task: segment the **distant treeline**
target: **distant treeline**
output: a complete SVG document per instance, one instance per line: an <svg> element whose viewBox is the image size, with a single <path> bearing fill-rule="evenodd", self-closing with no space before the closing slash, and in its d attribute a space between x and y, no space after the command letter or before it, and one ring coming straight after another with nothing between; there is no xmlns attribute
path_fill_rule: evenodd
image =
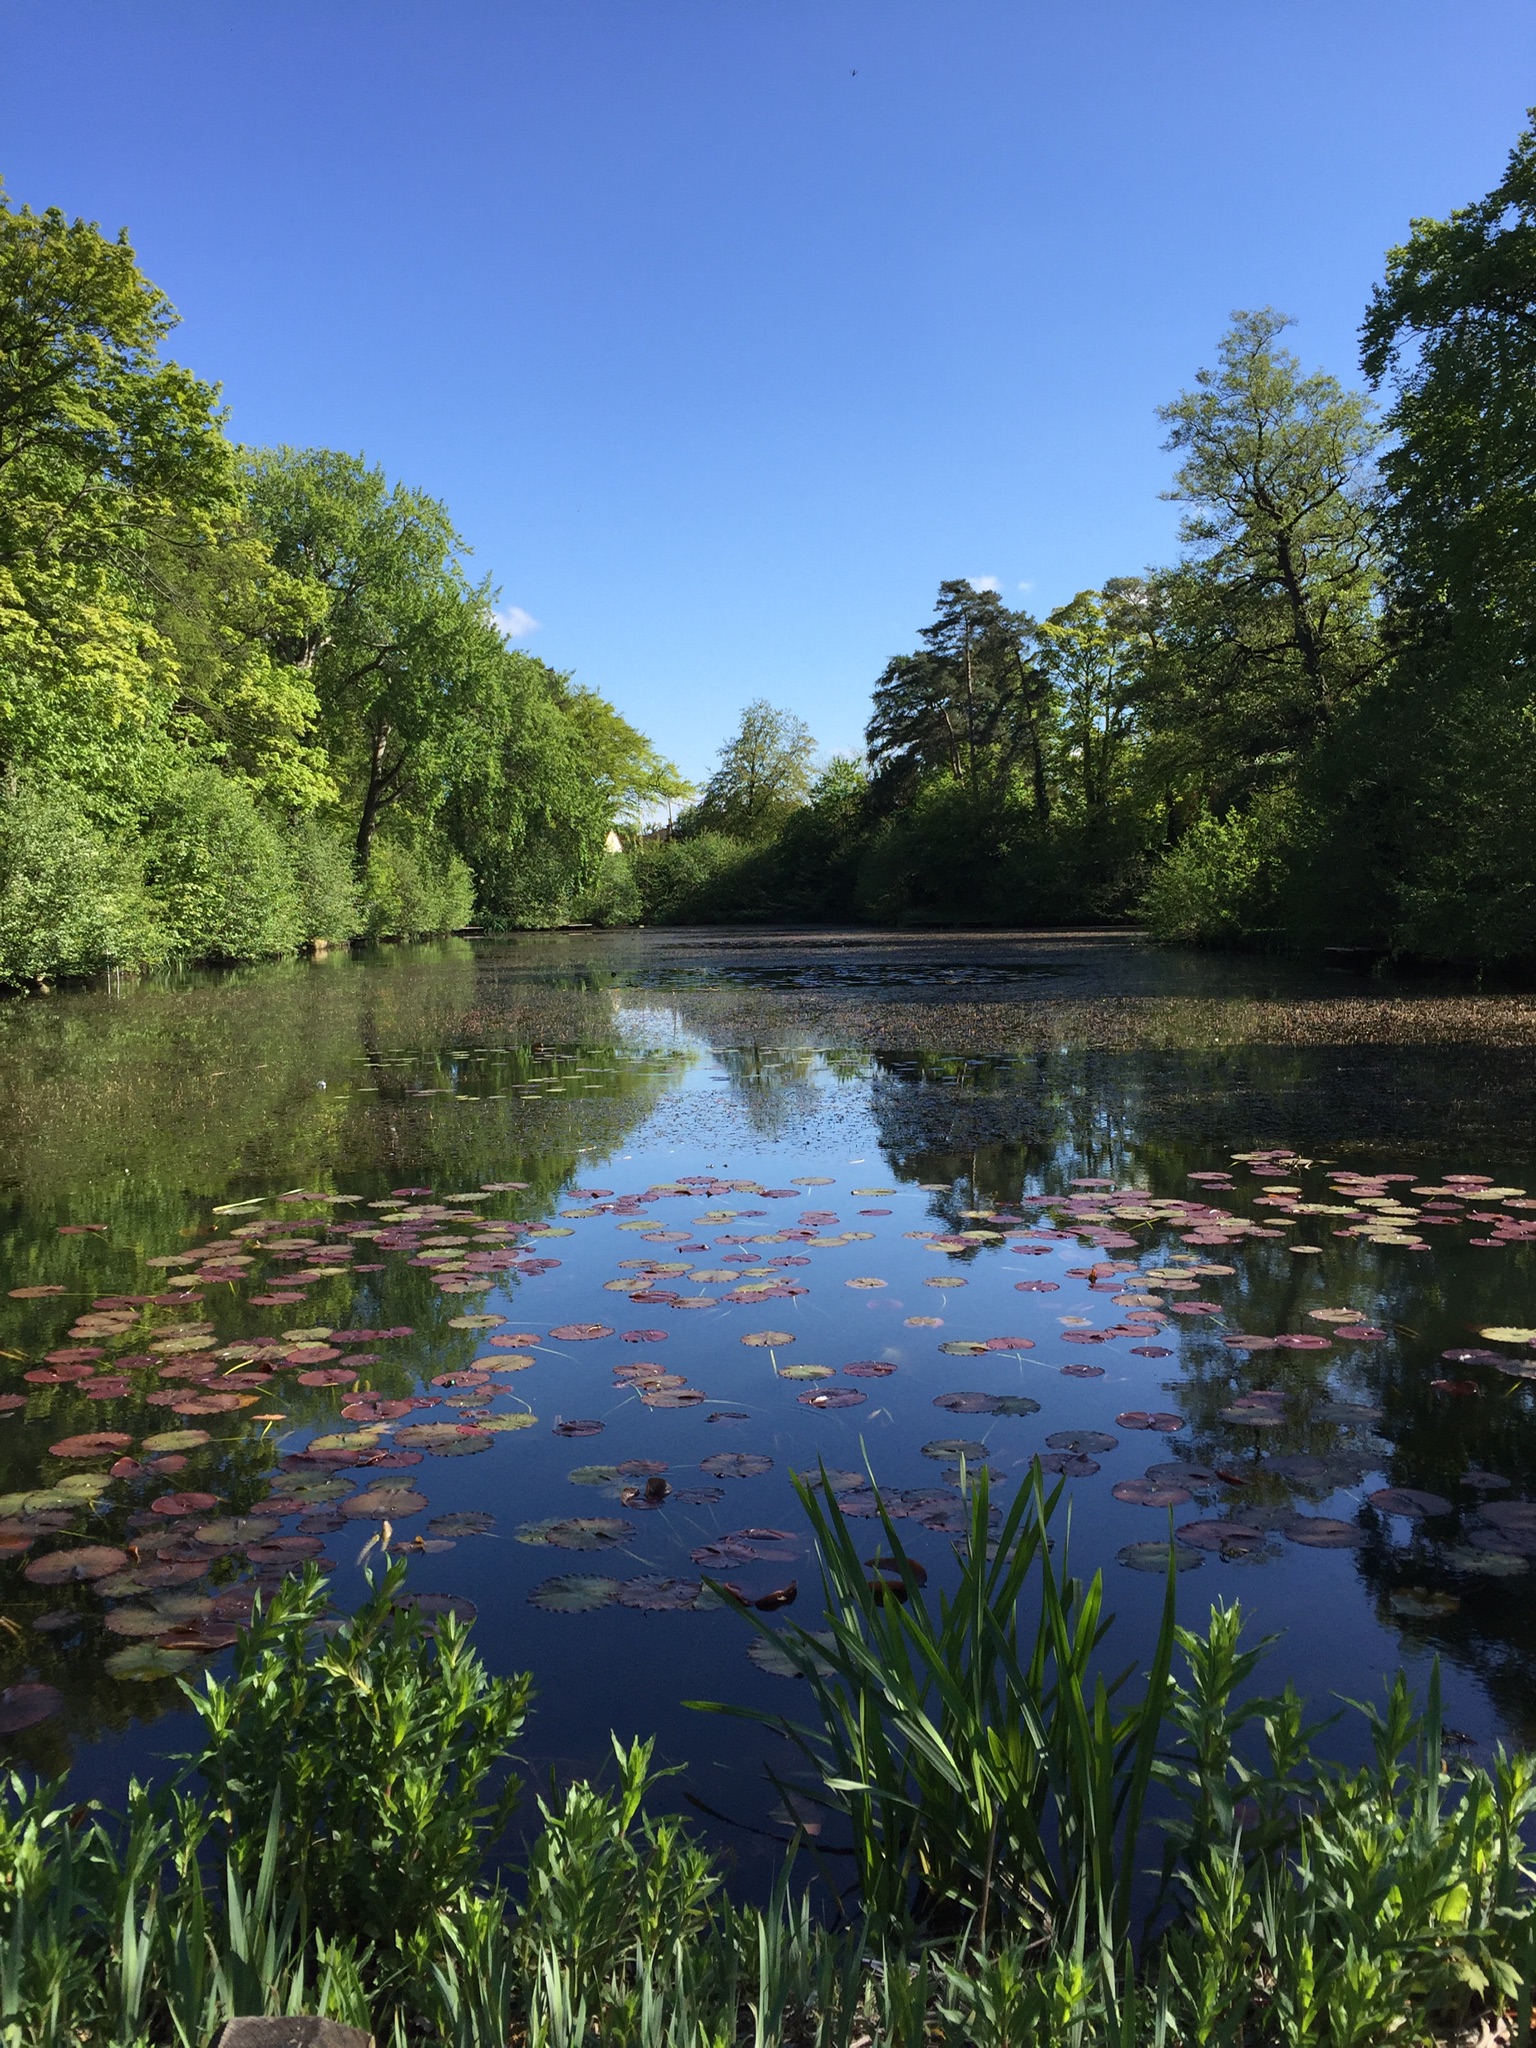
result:
<svg viewBox="0 0 1536 2048"><path fill-rule="evenodd" d="M226 437L216 391L161 354L175 316L125 242L59 213L11 209L0 192L0 986L170 959L258 958L318 941L559 920L599 873L608 832L638 804L683 794L688 786L606 702L503 640L489 584L470 580L463 544L442 504L344 453L238 447Z"/></svg>
<svg viewBox="0 0 1536 2048"><path fill-rule="evenodd" d="M821 762L806 726L762 699L748 706L702 795L660 832L638 824L693 792L606 701L506 643L443 505L344 453L239 448L226 437L215 391L161 354L175 315L124 242L56 212L0 211L0 985L177 959L255 958L317 941L585 919L604 924L738 919L1017 923L1139 917L1165 937L1217 944L1344 945L1426 960L1494 965L1536 956L1536 130L1525 132L1496 190L1390 252L1362 325L1363 391L1301 368L1273 310L1237 314L1212 367L1161 411L1184 520L1174 565L1107 581L1039 620L964 580L941 583L935 618L876 681L865 757Z"/></svg>
<svg viewBox="0 0 1536 2048"><path fill-rule="evenodd" d="M1175 565L1113 580L1038 620L962 580L941 584L935 618L876 683L865 761L836 760L816 776L811 734L765 702L750 707L700 802L604 873L601 914L662 920L822 918L989 923L1142 917L1162 936L1212 943L1355 946L1442 962L1536 961L1536 131L1525 132L1497 189L1444 222L1421 220L1387 262L1361 328L1365 392L1304 369L1280 341L1286 321L1271 311L1237 314L1212 367L1162 410L1184 521Z"/></svg>

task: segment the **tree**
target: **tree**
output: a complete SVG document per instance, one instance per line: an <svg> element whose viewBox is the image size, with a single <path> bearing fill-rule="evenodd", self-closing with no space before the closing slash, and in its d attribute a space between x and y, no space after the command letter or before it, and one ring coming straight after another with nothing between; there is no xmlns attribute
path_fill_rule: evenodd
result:
<svg viewBox="0 0 1536 2048"><path fill-rule="evenodd" d="M1536 955L1536 822L1529 797L1536 773L1536 527L1531 481L1536 474L1536 126L1516 141L1504 177L1486 197L1440 221L1416 220L1404 245L1390 251L1363 325L1363 364L1374 385L1392 387L1383 526L1390 554L1387 635L1395 655L1391 690L1368 705L1342 752L1330 792L1352 871L1371 876L1381 935L1414 952L1483 960ZM1335 837L1329 865L1341 865Z"/></svg>
<svg viewBox="0 0 1536 2048"><path fill-rule="evenodd" d="M1020 766L1027 767L1037 822L1044 826L1050 815L1047 755L1053 703L1049 677L1034 655L1036 626L1027 614L1006 610L996 592L978 589L963 579L940 584L934 622L920 631L921 651L892 659L877 685L866 738L875 777L872 795L877 808L889 809L909 799L922 777L944 771L976 801L1003 792Z"/></svg>
<svg viewBox="0 0 1536 2048"><path fill-rule="evenodd" d="M0 770L73 784L91 811L109 823L131 821L180 746L210 743L221 716L223 674L209 676L198 702L182 702L178 643L170 618L192 562L212 562L239 523L239 489L212 388L158 354L176 319L165 296L141 274L125 235L109 241L93 223L11 207L0 194ZM264 679L248 675L242 685L252 730L301 732L310 707L258 702Z"/></svg>
<svg viewBox="0 0 1536 2048"><path fill-rule="evenodd" d="M1157 647L1156 607L1149 587L1137 578L1116 578L1101 591L1082 590L1068 604L1051 613L1038 630L1042 659L1055 687L1059 703L1060 748L1065 757L1063 779L1073 794L1078 815L1090 819L1103 815L1127 790L1129 760L1135 739L1137 693L1149 654Z"/></svg>
<svg viewBox="0 0 1536 2048"><path fill-rule="evenodd" d="M566 679L526 652L500 645L456 704L451 741L441 754L442 799L437 821L448 843L467 863L475 879L478 917L495 928L550 921L565 915L571 898L595 878L613 816L614 789L594 766L589 733L602 722L590 705L583 711L584 725L570 716Z"/></svg>
<svg viewBox="0 0 1536 2048"><path fill-rule="evenodd" d="M429 823L442 800L456 719L482 688L494 694L505 650L490 618L491 591L469 583L463 567L464 545L441 502L399 483L391 488L381 470L345 453L280 448L248 453L245 463L253 514L279 570L324 594L322 603L272 639L275 658L310 678L318 706L318 730L355 821L356 862L363 869L379 822L392 812L417 824Z"/></svg>
<svg viewBox="0 0 1536 2048"><path fill-rule="evenodd" d="M610 824L637 825L648 806L680 802L694 794L694 786L601 696L586 688L569 688L567 677L558 677L563 711L583 750L589 772L600 791Z"/></svg>
<svg viewBox="0 0 1536 2048"><path fill-rule="evenodd" d="M687 814L687 829L692 832L714 831L750 841L768 837L792 811L805 804L811 791L816 743L808 727L795 714L774 707L764 698L756 698L743 709L737 731L719 750L717 767L706 784L698 804Z"/></svg>
<svg viewBox="0 0 1536 2048"><path fill-rule="evenodd" d="M1170 497L1191 507L1180 528L1187 556L1179 569L1161 580L1166 619L1161 659L1152 667L1144 700L1152 722L1180 733L1216 806L1288 776L1337 720L1344 705L1379 674L1385 658L1374 611L1379 555L1372 485L1379 434L1366 399L1320 371L1305 376L1295 355L1276 345L1289 320L1268 309L1238 313L1220 345L1218 368L1197 373L1196 387L1160 410L1171 450L1183 456Z"/></svg>

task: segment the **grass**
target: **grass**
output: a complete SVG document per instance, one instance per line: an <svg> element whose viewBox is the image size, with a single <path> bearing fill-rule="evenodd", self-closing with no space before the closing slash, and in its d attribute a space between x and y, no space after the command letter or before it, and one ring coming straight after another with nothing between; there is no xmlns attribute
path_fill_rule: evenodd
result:
<svg viewBox="0 0 1536 2048"><path fill-rule="evenodd" d="M708 1854L664 1803L649 1745L616 1746L611 1778L536 1803L515 1882L503 1885L493 1860L516 1791L507 1764L527 1707L526 1682L492 1679L451 1617L435 1633L399 1601L401 1568L386 1571L354 1617L323 1627L325 1587L313 1572L284 1586L240 1643L230 1680L189 1692L204 1722L204 1746L167 1785L132 1789L125 1814L112 1818L14 1775L0 1791L0 2048L200 2048L234 2014L316 2012L371 2030L384 2048L529 2048L1021 2048L1357 2048L1449 2038L1484 2020L1527 2040L1536 1974L1536 1911L1525 1835L1536 1800L1536 1759L1503 1755L1486 1771L1443 1757L1436 1686L1419 1708L1402 1680L1364 1714L1372 1760L1355 1771L1322 1760L1295 1693L1252 1695L1264 1645L1245 1646L1238 1608L1215 1608L1203 1634L1176 1626L1170 1591L1148 1669L1103 1676L1109 1629L1100 1581L1071 1577L1066 1517L1038 1476L1002 1516L976 1481L954 1587L932 1598L889 1521L873 1574L829 1490L804 1489L823 1560L826 1629L772 1628L776 1643L802 1668L811 1717L787 1727L806 1769L786 1793L822 1803L825 1837L852 1850L852 1887L799 1886L803 1840L763 1909L734 1904Z"/></svg>

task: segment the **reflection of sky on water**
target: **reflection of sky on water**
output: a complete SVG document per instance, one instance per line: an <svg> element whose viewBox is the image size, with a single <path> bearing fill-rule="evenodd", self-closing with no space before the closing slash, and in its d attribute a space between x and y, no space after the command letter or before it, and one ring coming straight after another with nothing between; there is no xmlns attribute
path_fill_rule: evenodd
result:
<svg viewBox="0 0 1536 2048"><path fill-rule="evenodd" d="M1010 1490L1047 1434L1083 1427L1117 1435L1096 1476L1070 1482L1073 1559L1108 1571L1118 1665L1146 1644L1161 1584L1114 1564L1118 1549L1166 1532L1164 1515L1114 1500L1110 1487L1170 1457L1254 1468L1249 1484L1215 1489L1230 1516L1272 1520L1295 1507L1365 1523L1360 1550L1304 1550L1272 1529L1257 1560L1208 1559L1178 1581L1180 1615L1197 1622L1214 1598L1241 1598L1258 1631L1283 1637L1264 1675L1312 1695L1371 1693L1384 1670L1445 1659L1449 1721L1484 1741L1504 1727L1532 1736L1533 1577L1479 1578L1450 1561L1462 1524L1380 1518L1361 1502L1381 1484L1426 1487L1473 1511L1459 1475L1480 1466L1536 1498L1536 1427L1523 1384L1475 1367L1475 1398L1435 1392L1439 1355L1487 1325L1529 1320L1531 1249L1474 1250L1463 1227L1420 1256L1323 1236L1321 1257L1300 1259L1280 1240L1243 1242L1212 1289L1227 1330L1296 1331L1319 1304L1356 1306L1390 1333L1381 1344L1247 1357L1222 1346L1219 1328L1170 1316L1161 1360L1110 1341L1089 1353L1103 1378L1069 1378L1060 1315L1109 1311L1069 1269L1097 1256L1078 1242L1024 1260L1002 1245L955 1256L925 1253L906 1231L957 1228L963 1214L1090 1175L1187 1198L1188 1176L1253 1146L1285 1145L1369 1171L1484 1171L1527 1186L1533 1146L1524 1044L1246 1043L1234 1011L1218 1044L1114 1046L1086 1014L1081 1036L1042 1043L1028 995L987 1012L998 1042L976 1050L977 1015L957 1008L950 1044L917 972L909 1043L892 1044L905 1010L886 970L866 1042L816 1035L791 974L765 976L762 952L645 978L642 940L430 949L12 1008L0 1020L14 1133L2 1226L9 1274L132 1291L139 1257L196 1241L213 1204L305 1185L377 1198L393 1187L530 1183L500 1214L548 1218L574 1186L632 1190L695 1173L784 1185L797 1174L832 1178L805 1198L873 1238L811 1253L804 1296L692 1313L631 1306L603 1286L631 1253L666 1255L600 1217L573 1222L554 1269L466 1302L537 1334L586 1320L666 1329L656 1357L710 1396L704 1409L654 1412L614 1384L610 1367L649 1352L618 1341L541 1345L494 1407L531 1406L540 1422L478 1455L411 1468L434 1513L489 1509L497 1531L412 1563L413 1584L475 1600L481 1649L496 1668L532 1668L540 1695L527 1753L560 1771L599 1761L609 1732L653 1733L707 1806L760 1820L763 1736L678 1703L714 1697L796 1712L793 1688L747 1663L744 1626L731 1614L541 1613L527 1594L555 1571L694 1573L691 1550L742 1526L803 1527L787 1474L825 1460L910 1490L940 1478L922 1444L955 1433L982 1440ZM33 1667L68 1691L87 1790L185 1740L166 1688L127 1688L101 1676L105 1639L94 1623L39 1650L28 1598L11 1589L8 1680ZM518 1544L520 1524L623 1509L566 1479L572 1467L638 1457L664 1461L675 1483L720 1449L772 1456L767 1476L725 1483L724 1500L633 1515L634 1541L615 1558ZM446 1326L467 1298L439 1299L425 1270L386 1258L382 1274L315 1284L299 1322L413 1325L375 1383L395 1394L469 1361L479 1339ZM1264 1472L1254 1436L1220 1419L1236 1392L1268 1384L1291 1391L1290 1420L1262 1448L1279 1456L1356 1451L1346 1485L1290 1484ZM782 1362L892 1361L858 1408L815 1412L740 1335L766 1325L793 1333ZM4 1427L5 1487L37 1485L54 1428L141 1426L62 1395L46 1419ZM713 1268L738 1229L694 1221L709 1206L771 1210L739 1232L776 1230L799 1204L734 1197L650 1211ZM274 1432L235 1420L220 1453L220 1494L251 1496ZM66 1313L9 1302L0 1343L31 1358L63 1332ZM1031 1394L1038 1417L947 1416L933 1399L951 1388ZM1330 1390L1381 1405L1376 1432L1308 1419ZM281 1326L228 1290L210 1290L221 1337ZM336 1422L330 1395L289 1400L289 1448ZM1390 1599L1418 1588L1452 1592L1460 1607L1431 1622L1393 1616ZM1115 1427L1120 1411L1173 1408L1187 1418L1175 1441ZM946 1357L939 1342L1028 1335L1029 1352ZM332 1539L340 1598L356 1595L357 1526ZM1108 1254L1156 1267L1178 1235L1138 1225L1136 1249ZM801 1582L796 1618L814 1620L810 1559L764 1571ZM939 1581L948 1539L902 1522ZM551 1433L562 1416L601 1419L601 1436L571 1441ZM107 1244L56 1237L64 1221L108 1222ZM1059 1281L1053 1294L1015 1292L1020 1273ZM1202 968L1181 960L1171 977L1182 1000ZM56 1733L34 1744L35 1761L59 1761ZM1156 966L1137 953L1125 978L1144 984ZM1208 976L1215 1004L1232 977L1221 963ZM878 1183L896 1191L875 1204L851 1190ZM929 1289L940 1268L966 1287ZM1248 963L1239 1000L1264 977Z"/></svg>

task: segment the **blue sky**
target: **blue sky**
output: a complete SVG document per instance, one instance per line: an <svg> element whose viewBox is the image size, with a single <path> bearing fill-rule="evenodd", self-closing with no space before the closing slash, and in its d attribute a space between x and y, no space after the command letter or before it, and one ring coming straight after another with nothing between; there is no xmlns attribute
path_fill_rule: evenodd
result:
<svg viewBox="0 0 1536 2048"><path fill-rule="evenodd" d="M743 701L761 693L802 713L826 748L857 748L871 684L890 654L911 647L941 577L995 577L1009 600L1039 610L1171 553L1175 521L1154 408L1191 379L1234 307L1272 303L1295 315L1303 357L1354 377L1356 325L1385 250L1413 215L1440 213L1488 189L1536 93L1536 14L1525 0L1011 0L222 0L0 1L0 168L12 198L122 225L184 316L174 353L222 385L239 436L356 449L445 499L532 650L602 691L693 775L704 774Z"/></svg>

